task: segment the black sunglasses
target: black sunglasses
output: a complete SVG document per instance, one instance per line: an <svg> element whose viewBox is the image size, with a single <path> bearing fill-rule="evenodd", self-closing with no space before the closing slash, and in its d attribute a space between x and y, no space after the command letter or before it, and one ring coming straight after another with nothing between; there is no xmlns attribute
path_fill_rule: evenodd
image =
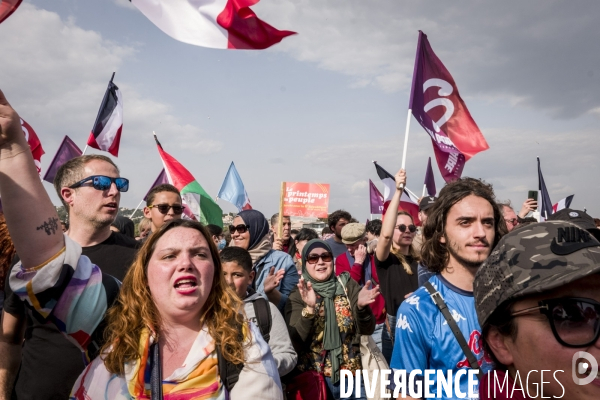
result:
<svg viewBox="0 0 600 400"><path fill-rule="evenodd" d="M179 205L159 204L155 205L148 206L148 208L157 208L160 213L163 214L167 214L170 208L171 209L172 207L174 215L180 215L182 214L185 207L186 206Z"/></svg>
<svg viewBox="0 0 600 400"><path fill-rule="evenodd" d="M229 226L229 230L231 234L235 233L236 231L241 234L245 233L249 229L249 225L241 224L240 224L236 226L232 225Z"/></svg>
<svg viewBox="0 0 600 400"><path fill-rule="evenodd" d="M121 177L115 178L99 175L94 175L85 178L82 180L68 187L71 188L77 188L83 186L83 184L89 181L92 181L92 185L94 189L103 191L109 189L114 181L118 191L123 192L127 192L129 187L129 180Z"/></svg>
<svg viewBox="0 0 600 400"><path fill-rule="evenodd" d="M406 231L407 227L411 234L412 233L416 232L416 226L411 224L411 225L408 226L404 224L401 224L396 226L396 228L400 230L400 232L404 233Z"/></svg>
<svg viewBox="0 0 600 400"><path fill-rule="evenodd" d="M600 335L600 303L592 299L571 297L545 300L538 302L539 306L525 309L513 312L510 316L513 317L524 315L537 310L546 316L550 322L551 328L556 340L561 344L567 347L586 347L591 345L597 341Z"/></svg>
<svg viewBox="0 0 600 400"><path fill-rule="evenodd" d="M310 264L317 264L320 257L324 262L331 262L333 259L333 255L330 253L324 253L320 254L310 254L306 257L306 261Z"/></svg>

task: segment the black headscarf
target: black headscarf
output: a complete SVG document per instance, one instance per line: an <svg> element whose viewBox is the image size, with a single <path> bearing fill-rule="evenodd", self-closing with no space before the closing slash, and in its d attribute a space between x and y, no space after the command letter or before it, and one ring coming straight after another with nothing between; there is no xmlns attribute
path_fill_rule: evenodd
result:
<svg viewBox="0 0 600 400"><path fill-rule="evenodd" d="M262 240L269 232L269 225L267 220L264 215L260 212L256 210L245 210L236 215L243 219L245 224L249 226L249 230L250 240L248 250L250 250L257 246Z"/></svg>
<svg viewBox="0 0 600 400"><path fill-rule="evenodd" d="M120 233L132 238L136 238L134 234L135 230L134 224L132 220L119 214L111 225L116 227Z"/></svg>

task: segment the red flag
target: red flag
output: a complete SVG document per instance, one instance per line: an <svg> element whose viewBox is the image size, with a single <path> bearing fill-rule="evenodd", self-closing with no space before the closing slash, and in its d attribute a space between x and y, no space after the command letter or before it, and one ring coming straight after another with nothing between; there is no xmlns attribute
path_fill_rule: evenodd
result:
<svg viewBox="0 0 600 400"><path fill-rule="evenodd" d="M22 0L1 0L0 3L0 23L7 19L19 6L20 5Z"/></svg>
<svg viewBox="0 0 600 400"><path fill-rule="evenodd" d="M131 0L133 4L151 21L164 32L177 40L194 45L212 48L229 49L265 49L279 42L286 37L295 34L295 32L277 29L257 17L250 7L256 4L260 0Z"/></svg>
<svg viewBox="0 0 600 400"><path fill-rule="evenodd" d="M433 51L424 33L419 30L419 38L415 63L409 108L417 120L430 136L434 145L435 156L442 175L446 181L451 181L460 177L466 161L476 154L489 148L488 144L471 116L458 91L457 85L449 72Z"/></svg>
<svg viewBox="0 0 600 400"><path fill-rule="evenodd" d="M24 134L26 138L32 153L37 170L39 175L41 172L41 158L43 154L45 154L40 141L37 135L31 126L25 121L21 118L21 126Z"/></svg>

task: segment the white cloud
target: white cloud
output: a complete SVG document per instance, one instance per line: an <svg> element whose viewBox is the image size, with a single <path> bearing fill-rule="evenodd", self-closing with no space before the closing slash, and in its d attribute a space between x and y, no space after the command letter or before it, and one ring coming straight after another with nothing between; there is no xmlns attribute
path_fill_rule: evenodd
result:
<svg viewBox="0 0 600 400"><path fill-rule="evenodd" d="M121 7L134 10L137 10L137 8L132 4L130 0L113 0L113 3Z"/></svg>
<svg viewBox="0 0 600 400"><path fill-rule="evenodd" d="M136 48L115 43L104 38L97 32L81 28L70 18L62 18L57 14L25 3L21 5L20 10L0 25L0 36L19 39L0 41L0 54L4 55L0 68L0 75L11 78L3 80L2 90L20 115L29 122L39 135L46 152L41 164L46 169L64 135L68 134L80 147L84 146L95 119L111 73L117 71L115 82L121 90L124 100L124 125L120 148L120 156L116 161L124 175L132 176L140 170L139 166L149 164L149 154L155 167L149 171L147 177L136 175L137 180L131 191L136 196L142 197L153 177L155 169L158 174L160 164L151 131L156 130L160 138L174 137L173 144L166 149L177 158L218 153L223 148L222 142L208 138L208 133L176 118L170 105L141 94L137 87L119 78L119 69L136 55Z"/></svg>
<svg viewBox="0 0 600 400"><path fill-rule="evenodd" d="M594 0L578 1L576 7L561 1L535 1L525 2L514 0L493 3L468 0L453 2L405 2L378 0L306 0L294 2L280 0L259 2L254 8L259 16L280 29L296 30L300 34L286 39L273 50L288 53L298 60L312 62L322 68L349 76L353 87L373 86L388 92L407 90L411 84L418 29L428 34L433 49L453 75L462 93L509 101L516 105L541 109L555 117L572 118L583 114L600 103L600 52L594 50L600 29L593 15L600 13L600 3Z"/></svg>
<svg viewBox="0 0 600 400"><path fill-rule="evenodd" d="M368 181L364 180L362 180L354 183L351 187L351 191L354 192L360 191L368 187Z"/></svg>

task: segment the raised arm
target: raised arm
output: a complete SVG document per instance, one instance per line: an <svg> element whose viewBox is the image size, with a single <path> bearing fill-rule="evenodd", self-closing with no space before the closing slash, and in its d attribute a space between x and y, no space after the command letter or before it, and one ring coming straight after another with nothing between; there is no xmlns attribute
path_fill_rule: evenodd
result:
<svg viewBox="0 0 600 400"><path fill-rule="evenodd" d="M64 239L58 215L38 175L30 149L21 128L20 119L18 115L5 98L4 94L0 90L0 193L4 213L9 231L17 252L25 268L31 268L44 263L61 250L64 245Z"/></svg>
<svg viewBox="0 0 600 400"><path fill-rule="evenodd" d="M405 186L406 182L406 172L402 169L395 175L396 190L390 202L383 220L381 231L376 250L376 256L379 261L384 261L388 258L392 244L392 240L397 219L397 211L399 206L402 193L401 185Z"/></svg>

